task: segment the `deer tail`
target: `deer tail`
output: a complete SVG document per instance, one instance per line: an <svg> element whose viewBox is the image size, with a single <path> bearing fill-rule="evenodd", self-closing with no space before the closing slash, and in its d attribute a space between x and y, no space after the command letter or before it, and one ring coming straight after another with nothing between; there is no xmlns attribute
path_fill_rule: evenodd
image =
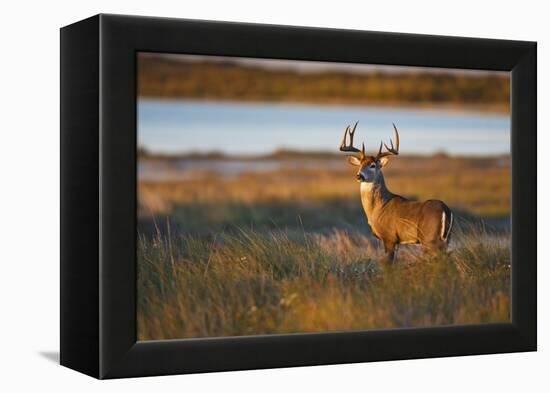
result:
<svg viewBox="0 0 550 393"><path fill-rule="evenodd" d="M441 232L440 236L443 241L447 241L449 237L453 223L453 215L451 211L448 212L449 216L449 222L447 226L446 214L447 214L444 210L442 213L442 219Z"/></svg>

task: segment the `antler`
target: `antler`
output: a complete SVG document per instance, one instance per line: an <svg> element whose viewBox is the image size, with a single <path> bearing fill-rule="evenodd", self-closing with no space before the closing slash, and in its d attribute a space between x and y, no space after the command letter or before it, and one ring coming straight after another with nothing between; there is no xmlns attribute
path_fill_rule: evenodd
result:
<svg viewBox="0 0 550 393"><path fill-rule="evenodd" d="M348 125L345 131L343 139L341 144L339 150L345 152L353 152L360 153L361 157L365 156L365 146L363 142L361 151L353 146L353 139L354 135L358 122L356 122L352 130L350 130L350 126ZM346 141L348 133L349 131L350 140L350 144L346 146Z"/></svg>
<svg viewBox="0 0 550 393"><path fill-rule="evenodd" d="M391 148L386 145L385 143L381 142L378 154L377 155L376 159L379 159L386 156L397 155L399 154L399 136L398 131L394 123L392 123L394 129L396 142L395 148L392 140L390 137L390 142ZM386 148L387 152L382 152L382 145Z"/></svg>

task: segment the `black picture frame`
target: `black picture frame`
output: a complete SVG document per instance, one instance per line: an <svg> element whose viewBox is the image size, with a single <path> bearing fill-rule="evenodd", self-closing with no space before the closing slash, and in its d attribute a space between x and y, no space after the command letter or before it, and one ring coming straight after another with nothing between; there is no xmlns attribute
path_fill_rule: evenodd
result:
<svg viewBox="0 0 550 393"><path fill-rule="evenodd" d="M309 28L112 15L104 14L61 28L61 364L97 378L108 378L313 365L527 351L535 351L537 346L536 285L537 242L536 229L536 108L536 42L515 41ZM320 333L294 334L136 342L136 55L137 51L418 66L511 71L512 225L512 319L510 323Z"/></svg>

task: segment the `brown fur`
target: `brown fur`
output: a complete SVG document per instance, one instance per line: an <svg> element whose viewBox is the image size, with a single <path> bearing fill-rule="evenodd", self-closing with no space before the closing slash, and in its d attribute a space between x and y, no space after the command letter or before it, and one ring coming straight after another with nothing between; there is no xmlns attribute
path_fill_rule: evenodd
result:
<svg viewBox="0 0 550 393"><path fill-rule="evenodd" d="M448 244L452 213L446 204L439 200L428 200L423 202L413 201L392 193L387 189L381 169L387 161L383 162L377 162L375 179L371 182L361 182L361 201L369 224L374 235L382 241L386 254L386 259L391 263L394 259L396 246L400 244L421 244L426 252L445 251ZM370 164L373 160L369 157L362 160L359 173L364 166ZM442 216L445 212L445 227L442 229Z"/></svg>

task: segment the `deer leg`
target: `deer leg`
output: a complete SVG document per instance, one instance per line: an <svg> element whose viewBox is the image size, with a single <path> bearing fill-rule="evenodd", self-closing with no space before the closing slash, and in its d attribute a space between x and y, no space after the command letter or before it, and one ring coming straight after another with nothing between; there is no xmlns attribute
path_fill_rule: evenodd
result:
<svg viewBox="0 0 550 393"><path fill-rule="evenodd" d="M395 243L385 242L384 243L384 249L386 256L385 254L384 262L389 265L392 265L394 262L396 250L396 246Z"/></svg>

